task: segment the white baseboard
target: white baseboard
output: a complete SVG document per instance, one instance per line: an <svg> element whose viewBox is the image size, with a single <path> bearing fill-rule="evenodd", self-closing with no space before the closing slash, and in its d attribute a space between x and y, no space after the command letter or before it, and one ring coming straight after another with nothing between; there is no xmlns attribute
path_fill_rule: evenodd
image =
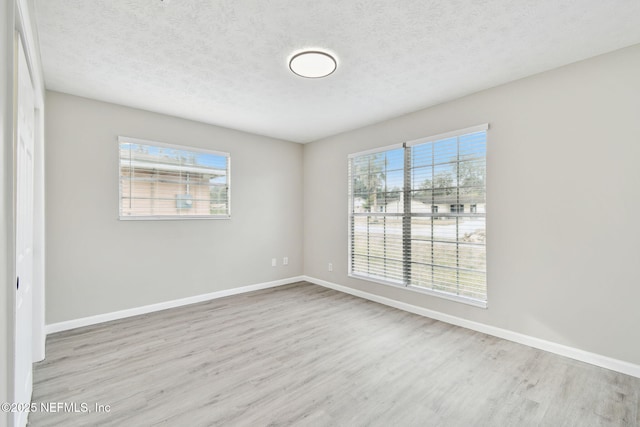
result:
<svg viewBox="0 0 640 427"><path fill-rule="evenodd" d="M45 332L49 334L101 323L168 309L220 298L224 297L258 290L276 287L297 282L304 280L303 276L298 276L289 278L224 290L169 301L107 313L76 319L46 325Z"/></svg>
<svg viewBox="0 0 640 427"><path fill-rule="evenodd" d="M402 310L430 318L518 343L604 368L640 378L640 365L635 364L560 344L501 328L484 324L398 301L341 285L307 276L303 276L303 280L318 285L366 299Z"/></svg>
<svg viewBox="0 0 640 427"><path fill-rule="evenodd" d="M258 290L276 287L301 281L305 281L389 306L409 312L515 342L597 366L640 378L640 365L635 364L560 344L501 328L484 324L395 300L345 286L307 276L299 276L220 291L113 312L46 325L46 333L49 334L153 312Z"/></svg>

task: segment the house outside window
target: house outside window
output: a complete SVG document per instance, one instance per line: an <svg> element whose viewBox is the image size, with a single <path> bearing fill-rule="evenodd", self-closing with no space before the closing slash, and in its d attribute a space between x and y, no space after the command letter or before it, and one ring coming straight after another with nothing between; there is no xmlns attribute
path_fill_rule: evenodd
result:
<svg viewBox="0 0 640 427"><path fill-rule="evenodd" d="M230 155L226 153L161 143L125 137L119 137L119 173L120 177L119 190L120 195L119 212L119 219L222 219L230 217L230 178Z"/></svg>

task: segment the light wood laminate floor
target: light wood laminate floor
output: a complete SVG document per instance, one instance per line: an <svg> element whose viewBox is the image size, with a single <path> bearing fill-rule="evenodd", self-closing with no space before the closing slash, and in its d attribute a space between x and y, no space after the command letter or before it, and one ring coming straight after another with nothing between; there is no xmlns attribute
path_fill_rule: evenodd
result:
<svg viewBox="0 0 640 427"><path fill-rule="evenodd" d="M205 425L236 426L578 426L640 426L640 379L604 369L402 311L308 283L298 283L54 334L47 339L47 359L35 366L33 402L74 402L93 410L96 403L112 407L109 413L30 413L30 425L196 426Z"/></svg>

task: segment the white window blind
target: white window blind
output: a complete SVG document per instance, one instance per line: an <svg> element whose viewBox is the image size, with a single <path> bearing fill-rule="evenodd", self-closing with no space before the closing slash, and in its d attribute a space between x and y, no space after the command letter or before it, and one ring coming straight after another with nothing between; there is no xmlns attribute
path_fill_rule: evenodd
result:
<svg viewBox="0 0 640 427"><path fill-rule="evenodd" d="M487 124L434 137L426 138L377 151L352 154L349 159L350 259L350 275L402 286L481 306L486 306L486 137Z"/></svg>
<svg viewBox="0 0 640 427"><path fill-rule="evenodd" d="M230 159L229 154L225 153L167 144L119 136L119 186L120 204L119 213L120 219L177 219L200 218L229 218L230 212Z"/></svg>
<svg viewBox="0 0 640 427"><path fill-rule="evenodd" d="M350 181L351 267L352 273L398 284L403 283L403 221L404 207L403 203L404 161L404 147L351 157L349 164Z"/></svg>

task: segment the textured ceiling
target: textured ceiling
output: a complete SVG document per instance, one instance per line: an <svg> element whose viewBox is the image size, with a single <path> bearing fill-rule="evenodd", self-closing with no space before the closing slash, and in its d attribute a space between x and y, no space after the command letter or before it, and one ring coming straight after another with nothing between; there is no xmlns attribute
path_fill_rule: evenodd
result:
<svg viewBox="0 0 640 427"><path fill-rule="evenodd" d="M59 91L298 142L307 142L430 106L513 80L640 42L640 0L367 0L47 0L36 0L37 20L47 88ZM293 52L310 47L321 47L337 54L338 70L326 79L303 79L289 72L288 59Z"/></svg>

